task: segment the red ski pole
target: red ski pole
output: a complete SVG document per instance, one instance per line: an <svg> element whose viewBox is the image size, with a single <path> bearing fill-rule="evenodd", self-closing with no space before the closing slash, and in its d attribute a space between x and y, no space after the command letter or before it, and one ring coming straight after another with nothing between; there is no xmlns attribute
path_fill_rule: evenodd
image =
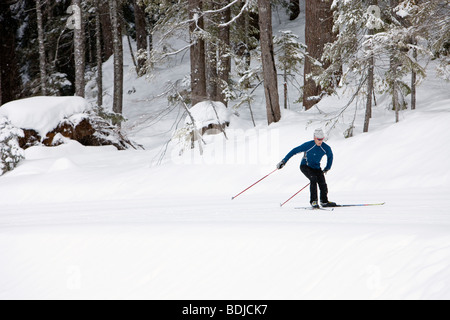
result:
<svg viewBox="0 0 450 320"><path fill-rule="evenodd" d="M232 197L232 201L234 199L246 191L251 188L258 183L272 174L279 169L275 169L275 170L265 176L247 188L236 195L237 196Z"/></svg>
<svg viewBox="0 0 450 320"><path fill-rule="evenodd" d="M293 198L299 193L310 185L310 183L309 183L301 189L291 197L283 203L279 205L281 206L279 207L281 207Z"/></svg>

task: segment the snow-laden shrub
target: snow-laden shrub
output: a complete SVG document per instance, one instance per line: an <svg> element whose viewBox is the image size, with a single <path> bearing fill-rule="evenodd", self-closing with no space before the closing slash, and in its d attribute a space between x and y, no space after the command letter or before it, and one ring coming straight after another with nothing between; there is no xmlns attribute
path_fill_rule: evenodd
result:
<svg viewBox="0 0 450 320"><path fill-rule="evenodd" d="M0 163L0 176L9 171L13 170L22 159L24 159L24 154L23 150L19 147L18 138L25 136L22 130L11 125L11 123L5 117L0 117L0 150L1 154Z"/></svg>
<svg viewBox="0 0 450 320"><path fill-rule="evenodd" d="M84 145L98 146L103 145L113 145L120 150L125 150L130 148L137 149L144 149L143 146L127 138L125 134L122 132L121 123L127 120L120 114L106 110L100 107L95 107L87 113L88 120L95 132L83 142Z"/></svg>
<svg viewBox="0 0 450 320"><path fill-rule="evenodd" d="M185 147L189 144L193 150L194 147L194 142L200 140L199 145L200 149L203 141L202 136L207 135L213 135L223 133L226 137L225 128L229 126L230 124L231 111L221 102L208 100L198 103L194 106L186 110L187 115L185 119L185 126L179 129L174 132L173 139L178 141L182 149L179 153L183 152Z"/></svg>
<svg viewBox="0 0 450 320"><path fill-rule="evenodd" d="M442 59L440 64L437 68L438 75L443 79L447 81L450 81L450 56L447 57Z"/></svg>

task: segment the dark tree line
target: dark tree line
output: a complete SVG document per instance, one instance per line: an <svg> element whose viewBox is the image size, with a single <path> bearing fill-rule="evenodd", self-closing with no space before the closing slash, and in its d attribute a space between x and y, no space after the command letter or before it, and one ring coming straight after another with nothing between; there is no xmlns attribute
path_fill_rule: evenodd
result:
<svg viewBox="0 0 450 320"><path fill-rule="evenodd" d="M251 105L251 93L256 85L263 84L265 93L268 124L279 121L281 116L278 89L278 75L283 74L285 97L288 73L297 68L295 64L304 63L304 83L298 94L302 97L303 107L307 110L321 100L324 95L330 94L346 75L343 65L351 66L363 78L359 87L368 89L366 118L370 120L374 82L373 76L377 63L377 55L391 55L386 78L392 94L394 108L400 109L401 90L406 86L399 80L408 70L412 73L411 92L415 90L415 77L423 73L415 58L418 52L417 37L428 40L427 49L442 61L441 71L444 75L448 72L449 0L393 0L382 2L374 0L354 0L342 2L327 0L257 0L77 0L48 1L44 0L0 0L0 105L18 98L36 95L84 95L85 81L88 74L97 76L98 105L102 105L102 63L114 54L114 95L113 112L122 113L123 79L123 46L130 44L131 39L136 40L137 50L133 55L137 76L151 74L152 69L171 55L170 45L153 43L153 32L161 32L169 38L182 29L190 35L190 43L183 49L190 52L191 69L189 95L184 102L191 105L207 99L227 103L232 99L240 99ZM289 43L282 44L284 54L282 58L276 54L272 29L272 6L281 4L289 11L288 18L295 19L299 16L301 4L305 5L306 28L305 32L306 50L299 50L304 59L295 60L296 53L286 54ZM368 27L368 7L378 4L381 9L382 25L379 29ZM251 65L256 51L259 56L259 69ZM280 73L276 63L281 59L285 68ZM237 85L233 79L240 78Z"/></svg>
<svg viewBox="0 0 450 320"><path fill-rule="evenodd" d="M221 101L226 104L229 98L226 93L230 80L232 56L241 57L245 65L250 66L250 52L257 48L261 33L261 44L269 123L280 120L275 61L272 38L271 4L269 0L258 1L259 7L252 7L252 2L244 0L197 0L173 1L157 0L153 1L137 0L130 1L116 0L65 0L59 1L1 0L0 4L2 9L0 15L2 29L0 51L1 63L0 94L2 104L17 98L38 95L73 95L84 96L86 73L90 71L96 71L99 95L98 104L101 105L101 64L114 54L114 100L113 111L122 113L123 61L123 36L134 39L138 50L134 53L137 72L141 76L149 72L156 62L146 59L151 55L153 27L180 28L172 21L179 21L182 26L188 20L191 43L190 47L191 59L191 105L206 99Z"/></svg>
<svg viewBox="0 0 450 320"><path fill-rule="evenodd" d="M96 67L97 45L96 13L97 13L101 30L100 45L102 62L106 61L113 53L113 35L109 9L109 1L103 0L82 1L76 0L49 1L41 0L36 1L26 0L0 0L1 41L0 45L1 69L1 89L2 103L18 98L40 94L57 95L72 95L76 93L76 68L90 70ZM82 30L68 28L66 24L71 15L66 11L73 3L81 8ZM83 95L83 87L80 83L77 94Z"/></svg>

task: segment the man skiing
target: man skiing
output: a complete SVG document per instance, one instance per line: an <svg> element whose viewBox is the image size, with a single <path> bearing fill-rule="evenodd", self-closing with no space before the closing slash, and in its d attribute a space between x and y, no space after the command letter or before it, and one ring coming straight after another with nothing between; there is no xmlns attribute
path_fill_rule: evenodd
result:
<svg viewBox="0 0 450 320"><path fill-rule="evenodd" d="M318 201L317 185L319 186L320 192L320 202L323 207L335 207L336 203L328 201L328 190L325 175L331 168L333 160L333 154L330 146L323 142L324 138L324 132L320 129L316 129L314 133L314 140L305 143L291 150L281 162L277 164L277 168L280 169L284 167L291 157L299 153L304 152L304 155L301 162L300 169L305 176L310 180L310 202L313 208L317 209L320 208ZM321 159L326 155L327 157L327 162L326 167L322 170L320 165Z"/></svg>

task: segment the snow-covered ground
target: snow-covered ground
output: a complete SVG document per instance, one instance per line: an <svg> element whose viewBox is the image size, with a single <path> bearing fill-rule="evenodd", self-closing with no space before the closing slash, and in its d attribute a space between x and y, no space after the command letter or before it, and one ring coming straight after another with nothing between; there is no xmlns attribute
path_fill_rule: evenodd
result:
<svg viewBox="0 0 450 320"><path fill-rule="evenodd" d="M188 59L180 57L150 82L137 78L131 71L126 73L124 104L128 135L145 146L146 150L117 151L112 147L84 147L75 142L51 148L35 147L25 150L26 159L15 170L0 177L0 299L69 299L73 298L102 299L335 299L450 299L450 150L448 124L450 120L450 85L436 78L430 66L430 76L418 89L417 111L403 111L398 124L382 97L375 109L369 134L361 134L363 110L359 110L354 138L344 139L340 127L330 132L328 142L334 152L334 166L327 176L330 200L345 204L386 202L385 206L337 208L333 212L301 210L294 208L308 205L309 191L305 190L281 208L280 204L309 182L298 170L300 156L293 158L287 165L235 199L230 198L275 169L275 165L293 148L310 139L315 128L326 127L318 110L302 111L294 105L291 110L283 110L282 122L266 127L263 92L259 91L253 104L258 126L254 129L247 110L240 110L240 117L232 116L226 139L221 135L207 137L203 157L197 149L179 154L180 146L170 143L163 158L164 145L174 130L173 123L182 118L182 109L167 110L165 99L156 97L168 80L176 81L188 73ZM321 101L320 111L330 111L347 103L334 97ZM302 18L290 27L301 33ZM105 64L106 77L112 73L111 61Z"/></svg>

